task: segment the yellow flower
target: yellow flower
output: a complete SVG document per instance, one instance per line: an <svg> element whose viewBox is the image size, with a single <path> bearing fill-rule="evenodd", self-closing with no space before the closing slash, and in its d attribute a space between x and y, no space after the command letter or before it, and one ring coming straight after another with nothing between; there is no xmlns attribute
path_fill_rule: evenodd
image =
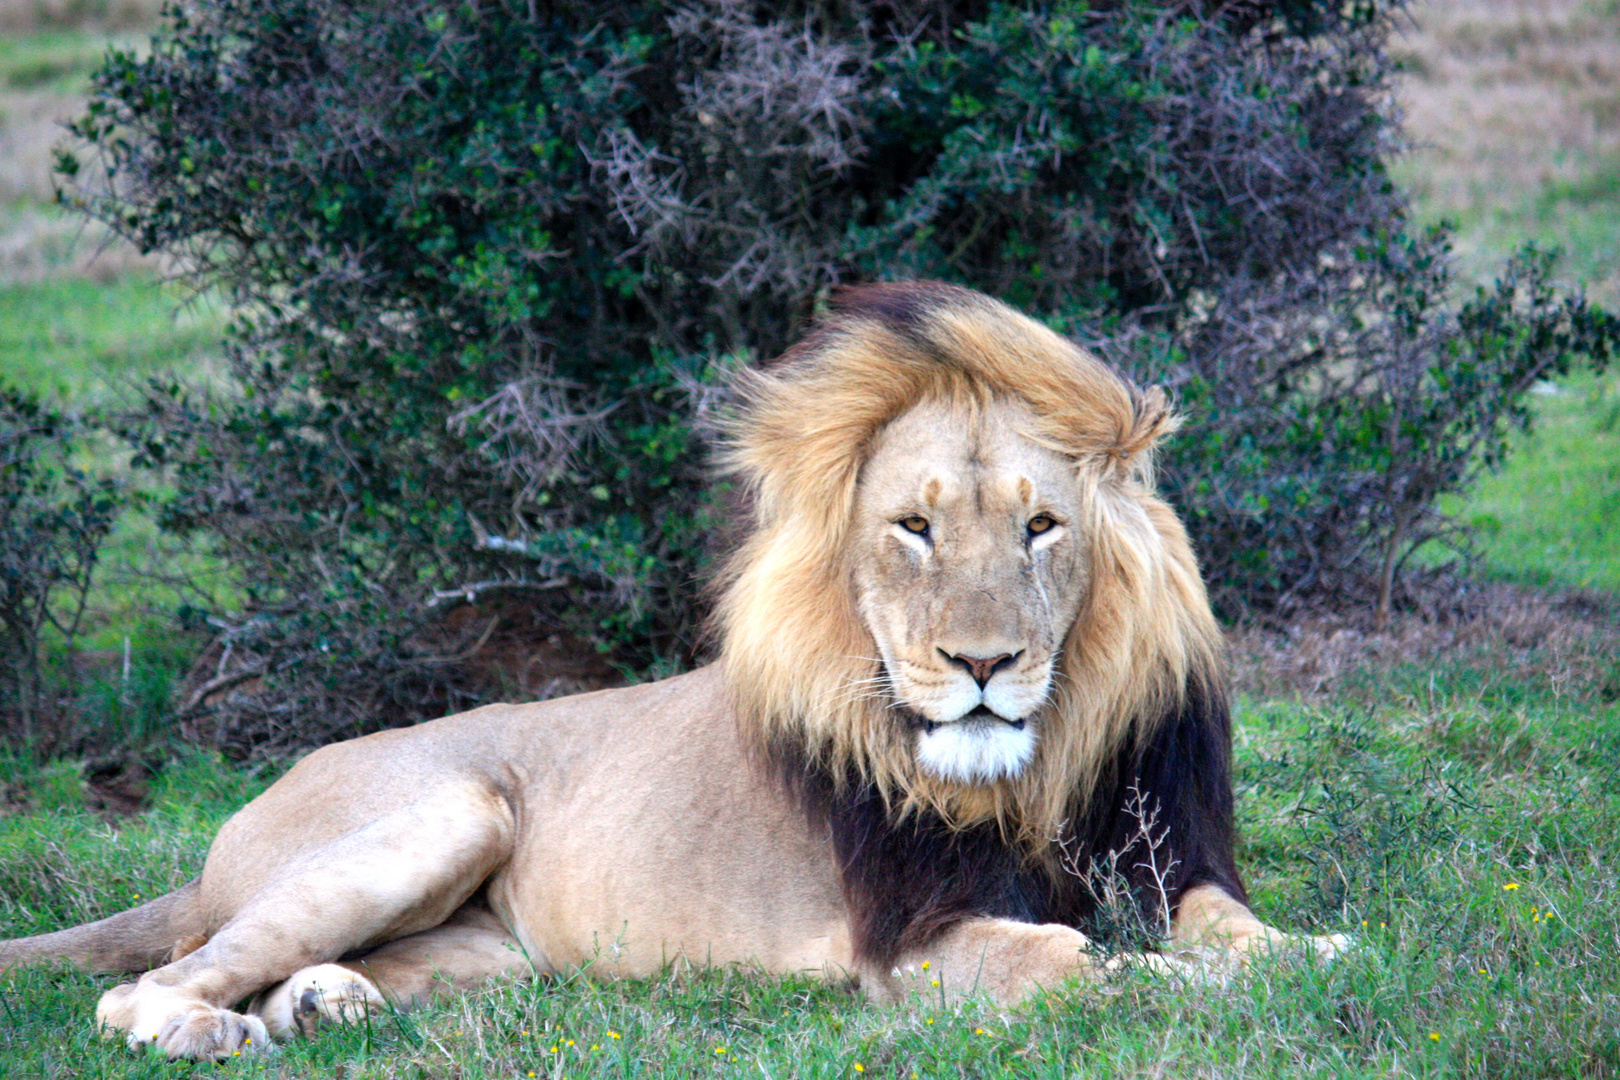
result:
<svg viewBox="0 0 1620 1080"><path fill-rule="evenodd" d="M559 1047L554 1045L549 1049L549 1053L555 1054L559 1052Z"/></svg>
<svg viewBox="0 0 1620 1080"><path fill-rule="evenodd" d="M529 1070L527 1074L528 1077L532 1078L537 1076L537 1073L533 1070Z"/></svg>
<svg viewBox="0 0 1620 1080"><path fill-rule="evenodd" d="M932 986L937 987L941 985L939 979L934 979L931 983Z"/></svg>
<svg viewBox="0 0 1620 1080"><path fill-rule="evenodd" d="M1515 891L1519 889L1520 885L1514 881L1503 885L1502 887L1504 891Z"/></svg>
<svg viewBox="0 0 1620 1080"><path fill-rule="evenodd" d="M934 1019L929 1017L926 1021L928 1025L934 1025Z"/></svg>
<svg viewBox="0 0 1620 1080"><path fill-rule="evenodd" d="M723 1046L716 1046L714 1052L718 1055L723 1055L727 1053L727 1048Z"/></svg>
<svg viewBox="0 0 1620 1080"><path fill-rule="evenodd" d="M590 1050L593 1052L600 1050L600 1044L592 1044Z"/></svg>
<svg viewBox="0 0 1620 1080"><path fill-rule="evenodd" d="M863 1064L859 1062L855 1062L853 1065L853 1070L858 1073L864 1073L864 1068Z"/></svg>
<svg viewBox="0 0 1620 1080"><path fill-rule="evenodd" d="M921 966L923 971L930 970L931 962L925 960Z"/></svg>
<svg viewBox="0 0 1620 1080"><path fill-rule="evenodd" d="M607 1034L610 1038L617 1039L623 1038L618 1032L612 1030L608 1030Z"/></svg>
<svg viewBox="0 0 1620 1080"><path fill-rule="evenodd" d="M1482 975L1487 974L1487 969L1482 968L1478 969L1478 973Z"/></svg>
<svg viewBox="0 0 1620 1080"><path fill-rule="evenodd" d="M567 1039L564 1044L571 1047L575 1045L575 1041L571 1039Z"/></svg>
<svg viewBox="0 0 1620 1080"><path fill-rule="evenodd" d="M521 1030L520 1035L525 1037L529 1035L529 1032L526 1030Z"/></svg>
<svg viewBox="0 0 1620 1080"><path fill-rule="evenodd" d="M1440 1039L1440 1034L1436 1032L1431 1032L1429 1035L1430 1040L1438 1042Z"/></svg>
<svg viewBox="0 0 1620 1080"><path fill-rule="evenodd" d="M1554 913L1549 911L1543 914L1543 919L1547 921L1552 921L1555 917Z"/></svg>
<svg viewBox="0 0 1620 1080"><path fill-rule="evenodd" d="M1366 928L1370 923L1366 920L1362 920L1361 925Z"/></svg>
<svg viewBox="0 0 1620 1080"><path fill-rule="evenodd" d="M980 1035L986 1034L984 1028L975 1028L975 1034Z"/></svg>

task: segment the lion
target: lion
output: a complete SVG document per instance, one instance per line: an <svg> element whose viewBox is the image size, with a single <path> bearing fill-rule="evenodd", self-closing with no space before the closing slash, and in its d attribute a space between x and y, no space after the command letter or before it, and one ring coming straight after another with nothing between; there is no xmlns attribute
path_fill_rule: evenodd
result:
<svg viewBox="0 0 1620 1080"><path fill-rule="evenodd" d="M649 977L676 960L847 979L877 1002L905 1001L926 969L931 993L982 994L1005 1004L1109 969L1083 931L1099 902L1084 870L1107 859L1167 922L1168 948L1135 959L1167 967L1189 949L1236 957L1297 940L1331 955L1343 938L1291 939L1253 916L1234 858L1231 738L1220 637L1186 532L1152 487L1153 446L1179 424L1161 391L1139 391L1073 343L992 298L941 283L846 287L807 337L772 365L740 373L721 466L746 489L751 526L716 583L717 662L673 679L538 703L490 706L317 749L224 824L198 877L175 892L93 924L0 944L0 965L57 957L94 970L145 974L104 994L95 1015L104 1030L179 1058L214 1058L496 978L587 968L594 977Z"/></svg>

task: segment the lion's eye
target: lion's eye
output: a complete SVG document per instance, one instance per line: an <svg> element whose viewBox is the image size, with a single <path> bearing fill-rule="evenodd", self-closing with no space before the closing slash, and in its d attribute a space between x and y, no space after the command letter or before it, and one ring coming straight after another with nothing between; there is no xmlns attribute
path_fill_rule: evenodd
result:
<svg viewBox="0 0 1620 1080"><path fill-rule="evenodd" d="M1027 526L1028 532L1032 536L1047 532L1057 524L1056 520L1045 514L1039 514L1030 520Z"/></svg>
<svg viewBox="0 0 1620 1080"><path fill-rule="evenodd" d="M929 528L929 522L924 518L918 515L912 515L901 519L899 523L905 530L918 535L927 535Z"/></svg>

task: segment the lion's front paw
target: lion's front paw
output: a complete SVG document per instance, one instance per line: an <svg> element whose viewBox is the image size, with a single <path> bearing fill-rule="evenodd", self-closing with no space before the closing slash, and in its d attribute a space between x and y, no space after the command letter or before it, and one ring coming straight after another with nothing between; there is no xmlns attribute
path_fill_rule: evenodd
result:
<svg viewBox="0 0 1620 1080"><path fill-rule="evenodd" d="M1354 938L1342 933L1335 933L1327 935L1299 936L1293 938L1295 948L1310 951L1321 961L1330 961L1340 956L1352 948L1355 943Z"/></svg>
<svg viewBox="0 0 1620 1080"><path fill-rule="evenodd" d="M271 1032L280 1037L296 1032L307 1037L314 1035L322 1023L350 1024L359 1022L372 1012L385 1007L385 1000L375 984L359 973L336 964L322 964L303 969L265 994L260 1011Z"/></svg>
<svg viewBox="0 0 1620 1080"><path fill-rule="evenodd" d="M97 1008L97 1020L105 1034L123 1035L129 1048L137 1050L153 1044L171 1058L201 1059L223 1059L270 1046L270 1038L264 1023L257 1016L247 1016L201 1002L186 999L172 992L138 983L116 987L104 994Z"/></svg>
<svg viewBox="0 0 1620 1080"><path fill-rule="evenodd" d="M1260 931L1231 939L1229 957L1242 965L1257 957L1269 955L1295 959L1309 957L1324 962L1331 961L1349 949L1354 940L1348 936L1340 933L1319 936L1289 934L1270 927L1262 927Z"/></svg>

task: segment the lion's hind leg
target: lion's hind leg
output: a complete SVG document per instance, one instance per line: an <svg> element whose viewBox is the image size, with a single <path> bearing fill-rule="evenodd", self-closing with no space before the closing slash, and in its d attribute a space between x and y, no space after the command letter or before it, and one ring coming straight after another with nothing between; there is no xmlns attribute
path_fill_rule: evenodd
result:
<svg viewBox="0 0 1620 1080"><path fill-rule="evenodd" d="M323 1026L334 1023L342 1025L359 1023L384 1010L388 1003L378 986L353 964L327 963L305 968L263 993L249 1012L262 1020L272 1037L281 1038L296 1034L312 1036Z"/></svg>
<svg viewBox="0 0 1620 1080"><path fill-rule="evenodd" d="M436 927L454 913L511 852L512 819L506 804L484 789L466 786L440 791L385 815L329 843L297 854L267 879L199 949L103 996L96 1015L101 1027L122 1034L133 1048L154 1043L172 1058L222 1058L265 1045L269 1032L261 1017L236 1013L228 1007L307 968L329 963L358 950Z"/></svg>
<svg viewBox="0 0 1620 1080"><path fill-rule="evenodd" d="M251 1010L262 1018L272 1036L281 1037L294 1032L308 1036L329 1023L352 1024L387 1006L405 1008L441 994L461 990L494 977L534 975L538 968L511 933L480 900L472 900L437 927L387 943L359 957L307 968L262 994Z"/></svg>

